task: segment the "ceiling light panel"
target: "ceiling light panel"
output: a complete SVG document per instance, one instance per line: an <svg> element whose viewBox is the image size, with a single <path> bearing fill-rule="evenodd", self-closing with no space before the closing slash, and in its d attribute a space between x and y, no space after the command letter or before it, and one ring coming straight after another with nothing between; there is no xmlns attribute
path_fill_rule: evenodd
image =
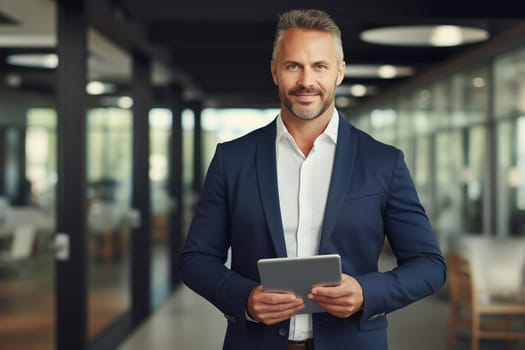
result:
<svg viewBox="0 0 525 350"><path fill-rule="evenodd" d="M435 25L431 26L428 25L424 26L397 26L376 28L363 31L360 35L361 40L371 43L384 45L399 46L441 46L445 47L462 45L484 41L488 39L489 35L486 30L478 28L447 25Z"/></svg>
<svg viewBox="0 0 525 350"><path fill-rule="evenodd" d="M410 76L414 74L414 69L411 67L405 66L387 65L389 64L381 65L357 65L347 64L345 70L345 77L352 78L376 78L389 79Z"/></svg>

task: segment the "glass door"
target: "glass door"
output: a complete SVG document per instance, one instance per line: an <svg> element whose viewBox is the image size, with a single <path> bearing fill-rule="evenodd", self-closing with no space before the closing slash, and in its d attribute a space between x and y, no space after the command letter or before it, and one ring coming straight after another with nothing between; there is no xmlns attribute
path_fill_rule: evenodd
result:
<svg viewBox="0 0 525 350"><path fill-rule="evenodd" d="M3 20L0 29L0 54L2 61L0 72L2 79L0 86L0 348L18 350L55 350L55 280L54 255L48 247L55 228L55 194L57 174L56 129L57 120L54 95L46 88L54 85L57 60L55 53L55 1L1 1L0 10ZM37 92L36 85L43 89Z"/></svg>

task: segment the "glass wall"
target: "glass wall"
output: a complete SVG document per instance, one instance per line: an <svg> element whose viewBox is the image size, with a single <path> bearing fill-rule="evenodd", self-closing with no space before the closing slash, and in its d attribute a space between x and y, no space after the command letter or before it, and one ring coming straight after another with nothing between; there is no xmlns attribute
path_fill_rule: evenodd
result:
<svg viewBox="0 0 525 350"><path fill-rule="evenodd" d="M6 165L3 171L9 171L6 182L4 195L0 199L0 246L2 250L0 261L0 344L11 349L54 349L54 257L48 247L55 225L56 143L56 115L52 109L41 108L28 110L24 117L23 110L28 106L18 106L20 110L18 127L12 124L0 126L1 139L3 144L0 148L3 152ZM6 107L6 100L0 107Z"/></svg>
<svg viewBox="0 0 525 350"><path fill-rule="evenodd" d="M0 229L0 349L50 350L55 348L55 285L54 256L49 247L50 240L55 229L55 196L57 151L56 146L56 117L53 94L41 86L54 79L54 65L43 65L45 58L49 59L48 63L56 63L56 57L48 54L53 52L56 41L55 28L55 1L37 1L29 8L18 1L2 1L1 14L14 21L0 24ZM34 64L40 67L15 64L16 59L34 58ZM12 56L23 53L29 56Z"/></svg>
<svg viewBox="0 0 525 350"><path fill-rule="evenodd" d="M461 210L464 198L461 190L462 184L459 175L462 170L463 159L462 159L464 151L462 141L461 131L455 130L452 132L441 132L437 134L435 138L436 146L434 152L436 162L435 167L435 182L434 205L431 218L442 249L446 250L450 236L461 233L464 229L463 218Z"/></svg>
<svg viewBox="0 0 525 350"><path fill-rule="evenodd" d="M497 122L497 143L498 155L496 204L497 210L497 235L525 236L525 204L524 200L525 186L525 80L525 48L501 56L495 61L494 70L495 83L494 110L494 115Z"/></svg>
<svg viewBox="0 0 525 350"><path fill-rule="evenodd" d="M87 216L89 272L88 315L89 336L94 337L130 307L129 286L129 257L128 246L130 229L127 224L126 215L130 207L131 176L132 116L129 110L114 108L96 108L89 111L87 117Z"/></svg>
<svg viewBox="0 0 525 350"><path fill-rule="evenodd" d="M463 166L460 179L462 186L463 207L461 212L464 219L463 226L465 231L470 232L483 232L484 195L486 181L486 176L485 172L487 160L486 161L487 149L486 142L487 138L485 126L475 126L468 129L464 135L464 145L465 149L464 154Z"/></svg>
<svg viewBox="0 0 525 350"><path fill-rule="evenodd" d="M124 94L131 81L131 60L129 54L106 37L90 27L88 33L87 83L86 87L88 108L86 116L86 154L78 157L86 156L86 208L88 275L88 311L88 336L91 341L126 312L130 311L130 260L129 247L131 227L130 215L132 182L132 135L133 117L131 109L132 99Z"/></svg>
<svg viewBox="0 0 525 350"><path fill-rule="evenodd" d="M197 197L193 192L192 188L193 178L194 144L194 139L195 113L190 109L186 109L181 113L182 135L182 147L183 151L182 158L182 202L179 204L184 206L183 211L184 215L183 220L183 235L186 234L193 216L193 210L196 199L197 201Z"/></svg>
<svg viewBox="0 0 525 350"><path fill-rule="evenodd" d="M498 55L484 65L460 71L416 87L401 96L379 102L372 108L364 110L350 121L380 140L397 146L404 152L422 203L426 209L442 248L446 252L450 235L464 233L491 234L519 236L525 235L525 151L525 60L525 47Z"/></svg>
<svg viewBox="0 0 525 350"><path fill-rule="evenodd" d="M152 109L149 114L150 134L150 146L149 175L151 191L151 217L152 262L151 268L153 307L159 305L164 299L168 295L170 286L168 245L169 217L173 209L174 203L169 193L168 180L169 162L171 151L177 150L170 150L170 138L172 123L172 114L170 110L157 108L159 109Z"/></svg>

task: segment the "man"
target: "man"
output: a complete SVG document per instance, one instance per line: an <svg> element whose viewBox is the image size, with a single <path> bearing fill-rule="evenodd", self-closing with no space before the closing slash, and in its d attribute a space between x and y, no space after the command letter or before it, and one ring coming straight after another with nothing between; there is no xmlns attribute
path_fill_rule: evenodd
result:
<svg viewBox="0 0 525 350"><path fill-rule="evenodd" d="M236 140L218 145L207 175L200 202L197 208L181 258L183 281L223 312L229 323L222 349L250 349L273 350L296 349L332 350L345 349L387 349L386 314L435 292L444 285L446 270L444 262L400 151L378 142L350 125L336 110L334 100L335 89L343 80L345 68L340 30L325 12L317 10L294 10L281 15L277 29L271 66L272 77L278 88L281 101L281 112L272 123ZM308 296L327 312L311 314L296 314L305 306L302 299L290 294L263 292L257 269L257 260L261 258L338 253L341 257L343 274L340 286L313 288ZM386 236L399 264L393 271L378 272L377 263ZM224 266L231 247L231 268Z"/></svg>

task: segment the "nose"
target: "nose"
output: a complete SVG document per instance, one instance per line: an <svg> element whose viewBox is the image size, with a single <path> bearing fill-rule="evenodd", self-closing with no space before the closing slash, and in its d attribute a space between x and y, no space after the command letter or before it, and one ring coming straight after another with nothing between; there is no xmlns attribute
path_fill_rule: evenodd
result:
<svg viewBox="0 0 525 350"><path fill-rule="evenodd" d="M298 85L301 86L306 87L310 87L314 86L315 78L314 80L314 75L311 69L307 67L305 67L301 72L301 73L298 80Z"/></svg>

